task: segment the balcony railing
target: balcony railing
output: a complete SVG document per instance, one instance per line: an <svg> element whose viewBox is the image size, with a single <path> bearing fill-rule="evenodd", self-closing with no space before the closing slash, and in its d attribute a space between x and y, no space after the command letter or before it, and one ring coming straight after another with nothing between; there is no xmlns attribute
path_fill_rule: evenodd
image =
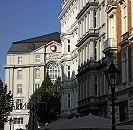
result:
<svg viewBox="0 0 133 130"><path fill-rule="evenodd" d="M117 46L117 42L115 38L108 38L104 43L104 49L111 48L116 48Z"/></svg>

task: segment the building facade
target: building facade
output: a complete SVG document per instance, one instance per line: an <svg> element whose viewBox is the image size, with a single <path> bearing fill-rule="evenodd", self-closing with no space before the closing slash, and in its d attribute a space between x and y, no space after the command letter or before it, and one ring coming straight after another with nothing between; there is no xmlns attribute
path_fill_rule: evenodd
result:
<svg viewBox="0 0 133 130"><path fill-rule="evenodd" d="M133 120L133 44L133 0L63 0L62 8L58 18L59 18L61 25L61 33L55 33L13 43L7 54L7 64L5 65L6 75L6 82L10 90L12 90L16 104L28 102L29 96L33 93L35 89L39 87L44 78L46 70L48 72L53 82L54 82L58 75L62 77L63 88L61 98L61 116L71 118L77 115L83 116L91 113L91 114L104 117L111 118L111 103L110 99L111 91L110 86L108 86L105 77L104 72L108 67L111 61L121 70L121 84L117 86L115 95L116 99L116 123L125 122ZM20 122L20 124L14 124L14 129L21 127L23 129L28 120L28 111L17 109L13 111L12 116L15 122Z"/></svg>
<svg viewBox="0 0 133 130"><path fill-rule="evenodd" d="M91 0L86 1L82 1L78 0L78 4L79 12L77 16L79 30L78 31L78 44L76 45L78 48L79 58L78 56L79 61L78 68L78 76L77 74L79 86L78 91L78 112L82 115L87 115L91 113L95 115L100 116L107 117L107 104L106 95L108 95L108 90L105 84L104 70L106 67L107 62L106 64L105 54L103 53L104 47L104 42L107 38L107 15L105 11L107 3L108 2L103 0L89 1Z"/></svg>
<svg viewBox="0 0 133 130"><path fill-rule="evenodd" d="M59 18L61 25L61 36L62 50L61 63L63 67L62 79L63 83L63 89L61 99L61 116L66 117L70 117L75 116L73 115L77 113L77 103L78 97L77 92L78 94L77 85L78 87L77 80L77 76L76 78L78 66L78 54L76 44L77 44L78 32L78 24L76 18L76 17L78 13L78 5L77 0L64 0L62 5L62 9L60 15L59 13Z"/></svg>
<svg viewBox="0 0 133 130"><path fill-rule="evenodd" d="M104 72L108 67L112 60L116 66L121 70L121 84L118 86L116 86L116 94L115 92L116 100L116 123L127 121L131 121L133 116L132 113L133 109L132 104L132 91L133 87L132 76L132 20L132 12L133 4L131 0L112 0L104 1L106 0L86 1L81 1L79 0L78 3L79 12L77 16L78 24L78 42L76 46L78 47L79 58L78 71L78 76L77 74L79 86L78 91L78 112L82 115L87 115L91 113L95 115L111 118L111 102L109 99L111 92L110 88L107 84L105 79Z"/></svg>
<svg viewBox="0 0 133 130"><path fill-rule="evenodd" d="M13 130L20 129L18 128L26 129L26 125L28 124L29 118L29 112L27 108L27 104L31 94L39 87L40 87L42 82L44 79L46 73L49 73L50 79L51 77L52 82L54 82L58 76L62 77L61 63L60 65L61 47L62 49L60 38L60 33L56 32L54 33L53 33L37 37L20 41L16 42L13 43L9 50L7 54L7 61L5 66L5 82L9 88L12 92L13 96L14 104L13 112L11 114L12 121L11 129ZM5 127L6 130L10 127L8 122Z"/></svg>

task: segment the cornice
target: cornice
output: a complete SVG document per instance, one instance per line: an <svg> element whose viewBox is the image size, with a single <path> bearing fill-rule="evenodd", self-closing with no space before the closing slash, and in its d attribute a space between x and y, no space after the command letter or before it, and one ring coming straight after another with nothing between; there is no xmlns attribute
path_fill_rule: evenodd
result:
<svg viewBox="0 0 133 130"><path fill-rule="evenodd" d="M77 0L68 0L61 11L61 12L58 17L60 20L62 18L65 13L66 13L70 6L70 4L71 6L73 2Z"/></svg>

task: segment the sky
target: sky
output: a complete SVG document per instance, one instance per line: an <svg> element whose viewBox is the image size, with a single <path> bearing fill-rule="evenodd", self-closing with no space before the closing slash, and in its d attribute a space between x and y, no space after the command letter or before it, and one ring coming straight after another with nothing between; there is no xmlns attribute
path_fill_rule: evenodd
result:
<svg viewBox="0 0 133 130"><path fill-rule="evenodd" d="M60 14L61 8L62 0L0 0L0 57L1 55L0 62L0 77L3 81L4 79L5 71L3 65L7 64L6 63L6 54L8 50L12 44L12 42L18 41L43 35L54 32L60 32L60 22L58 18L59 12Z"/></svg>

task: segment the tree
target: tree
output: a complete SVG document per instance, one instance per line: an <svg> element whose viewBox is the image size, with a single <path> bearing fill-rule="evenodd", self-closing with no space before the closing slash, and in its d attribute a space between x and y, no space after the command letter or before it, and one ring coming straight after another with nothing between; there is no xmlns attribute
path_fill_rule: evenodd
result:
<svg viewBox="0 0 133 130"><path fill-rule="evenodd" d="M49 123L53 121L58 119L59 117L61 108L59 107L61 106L60 95L62 86L61 83L61 79L59 78L58 77L56 81L54 82L56 83L52 83L48 75L47 76L42 83L41 87L36 90L31 96L29 100L29 105L30 111L36 110L35 111L37 116L37 120L39 124L44 125L46 124L44 123Z"/></svg>
<svg viewBox="0 0 133 130"><path fill-rule="evenodd" d="M3 85L3 83L1 79L0 80L0 130L4 130L4 126L7 121L8 121L8 117L10 114L11 111L12 113L13 105L13 97L11 93L11 91L7 92L7 85Z"/></svg>

